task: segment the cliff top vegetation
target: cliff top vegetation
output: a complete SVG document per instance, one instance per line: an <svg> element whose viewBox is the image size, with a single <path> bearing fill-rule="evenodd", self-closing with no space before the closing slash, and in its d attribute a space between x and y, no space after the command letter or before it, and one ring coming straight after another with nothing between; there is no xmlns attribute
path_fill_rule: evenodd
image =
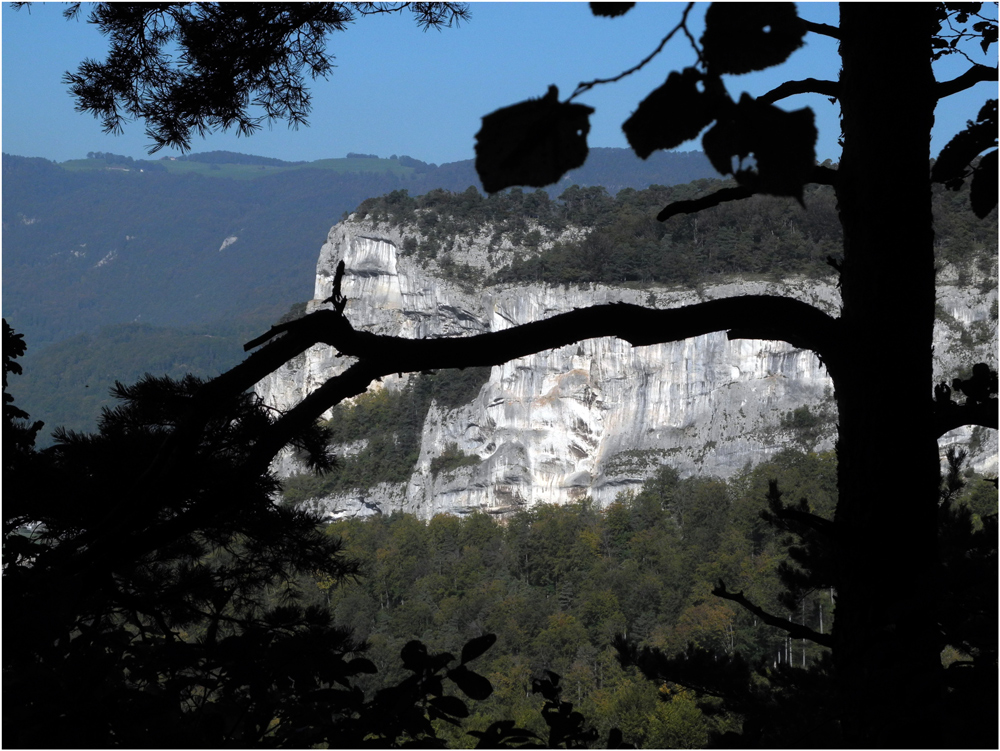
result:
<svg viewBox="0 0 1000 751"><path fill-rule="evenodd" d="M754 275L777 279L792 275L831 277L842 251L843 237L832 186L811 184L804 188L802 204L790 197L758 195L658 221L657 208L679 201L695 201L736 186L734 180L700 179L679 186L654 185L642 190L627 188L612 196L603 186L570 186L555 199L542 189L530 191L514 188L484 197L474 187L458 193L439 188L415 197L402 189L362 201L350 220L384 223L408 233L404 249L427 261L451 253L450 261L461 267L461 253L452 253L460 239L491 232L491 250L505 240L516 247L513 263L498 268L491 278L477 277L479 283L648 283L693 285L731 275ZM952 192L937 184L932 198L936 224L935 247L937 259L967 272L978 264L980 275L990 274L997 254L997 213L995 209L982 221L970 211L968 186ZM582 228L577 239L543 243L571 228Z"/></svg>

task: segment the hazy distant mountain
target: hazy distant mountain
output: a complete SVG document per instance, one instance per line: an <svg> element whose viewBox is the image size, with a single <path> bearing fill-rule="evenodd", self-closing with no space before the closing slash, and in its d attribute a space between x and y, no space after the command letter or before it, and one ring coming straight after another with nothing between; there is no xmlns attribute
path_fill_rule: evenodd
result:
<svg viewBox="0 0 1000 751"><path fill-rule="evenodd" d="M65 163L3 155L3 311L37 348L106 325L133 322L172 326L196 324L228 317L269 320L310 295L316 254L331 226L366 198L403 188L416 195L438 187L458 192L478 183L472 160L438 166L407 157L383 159L362 155L299 164L229 152L211 152L174 159L138 161L110 154ZM715 174L701 153L661 153L644 163L626 149L594 149L588 165L567 175L551 192L556 195L572 184L607 186L612 193L624 187L644 188L651 183L674 184Z"/></svg>
<svg viewBox="0 0 1000 751"><path fill-rule="evenodd" d="M161 373L184 368L207 376L237 362L242 353L230 338L233 331L264 330L297 302L312 296L317 253L332 226L365 199L405 188L413 196L438 188L458 192L480 184L471 160L436 166L405 155L386 158L362 154L305 163L219 151L146 161L99 152L65 163L3 154L3 315L27 340L24 385L12 384L15 394L43 398L27 387L34 359L51 346L44 359L46 390L61 389L60 395L44 394L45 411L25 401L24 407L51 428L60 423L83 427L112 379L148 369ZM716 175L701 152L659 153L644 162L627 149L597 148L584 167L570 173L549 191L555 197L571 185L604 185L612 194L625 187L644 188L651 184L676 184ZM157 351L156 361L144 364L131 355L116 363L114 353L121 343L130 351ZM81 390L79 404L67 411L66 389ZM230 330L214 339L205 339L207 329L222 334L223 321ZM101 352L100 358L80 357L83 351ZM73 384L60 380L73 370ZM136 324L126 336L122 324ZM91 362L93 372L79 365Z"/></svg>

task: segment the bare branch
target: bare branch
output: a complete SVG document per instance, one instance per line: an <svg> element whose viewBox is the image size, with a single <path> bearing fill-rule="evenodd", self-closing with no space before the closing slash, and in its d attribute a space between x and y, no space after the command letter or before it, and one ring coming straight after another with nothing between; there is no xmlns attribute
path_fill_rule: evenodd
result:
<svg viewBox="0 0 1000 751"><path fill-rule="evenodd" d="M838 82L810 78L797 81L787 81L761 96L757 97L758 101L771 103L793 95L812 93L819 94L833 98L839 98L840 92L840 86Z"/></svg>
<svg viewBox="0 0 1000 751"><path fill-rule="evenodd" d="M263 368L280 366L290 352L302 351L313 344L324 343L334 347L343 355L357 357L360 361L322 386L276 422L268 436L261 438L255 461L269 462L293 436L341 400L363 392L370 383L388 374L503 364L511 360L591 338L614 336L637 346L676 341L718 331L729 331L731 338L753 338L785 341L799 348L814 350L828 363L839 361L838 321L808 304L779 296L745 296L704 302L680 308L655 310L629 304L610 304L581 309L496 332L467 337L416 340L355 331L347 319L330 310L321 310L285 325L286 334L252 356L259 359L254 368L233 381L231 388L247 388L246 379L258 376Z"/></svg>
<svg viewBox="0 0 1000 751"><path fill-rule="evenodd" d="M724 188L699 198L671 203L662 209L657 216L657 221L665 221L674 216L681 214L693 213L725 203L745 199L756 194L751 189L741 186ZM819 165L815 165L810 176L809 183L829 185L835 185L837 172L833 169Z"/></svg>
<svg viewBox="0 0 1000 751"><path fill-rule="evenodd" d="M833 646L832 636L828 634L821 634L803 625L795 623L786 619L771 615L758 606L746 599L742 592L734 593L727 591L724 582L720 580L717 586L712 590L711 594L736 603L755 615L769 625L780 629L788 633L792 638L801 639L807 639L822 646L829 647Z"/></svg>
<svg viewBox="0 0 1000 751"><path fill-rule="evenodd" d="M245 465L249 471L265 471L272 458L301 430L311 425L322 413L344 399L364 392L374 380L395 373L504 364L510 360L591 338L614 336L637 346L675 341L739 327L738 337L787 341L795 347L814 350L832 362L840 362L839 321L806 303L779 296L745 296L709 301L675 309L656 310L630 304L607 304L577 310L500 331L468 337L415 340L356 331L339 311L324 309L283 325L284 334L251 355L246 361L204 385L190 400L188 409L134 486L134 492L123 494L129 505L120 504L98 525L64 548L69 555L85 546L88 560L122 560L120 553L136 557L194 528L222 508L202 503L152 530L123 542L117 534L133 520L156 508L157 489L168 487L167 479L188 459L210 419L228 401L315 344L324 343L359 361L320 387L261 434ZM132 503L135 497L146 497L145 503Z"/></svg>
<svg viewBox="0 0 1000 751"><path fill-rule="evenodd" d="M686 21L688 15L694 6L694 2L688 3L683 13L681 21L663 38L657 48L633 68L627 70L611 78L605 79L596 79L592 81L580 83L567 102L571 101L576 97L597 85L616 82L641 69L656 57L675 34L683 29L686 34Z"/></svg>
<svg viewBox="0 0 1000 751"><path fill-rule="evenodd" d="M346 399L364 393L372 383L388 373L375 368L365 361L359 361L339 375L331 378L278 419L257 442L245 464L254 471L265 471L276 455L300 432L312 424L327 410Z"/></svg>
<svg viewBox="0 0 1000 751"><path fill-rule="evenodd" d="M998 430L998 399L991 399L983 402L959 404L950 402L943 405L936 404L933 427L933 434L937 438L954 429L968 425L974 425Z"/></svg>
<svg viewBox="0 0 1000 751"><path fill-rule="evenodd" d="M713 332L739 328L741 337L779 340L826 355L836 355L837 322L825 313L805 303L779 296L754 296L750 295L709 301L673 309L655 310L632 304L614 303L579 309L501 331L466 337L416 340L355 331L346 320L332 311L318 311L292 323L299 327L312 330L315 341L329 344L342 353L382 367L385 373L406 372L503 364L513 359L593 338L613 336L638 346L677 341Z"/></svg>
<svg viewBox="0 0 1000 751"><path fill-rule="evenodd" d="M657 221L664 221L676 215L694 213L728 202L742 200L750 197L755 194L751 189L741 186L720 189L706 196L695 199L673 202L660 211L657 216Z"/></svg>
<svg viewBox="0 0 1000 751"><path fill-rule="evenodd" d="M807 31L821 35L830 37L837 40L841 39L841 35L839 27L803 20Z"/></svg>
<svg viewBox="0 0 1000 751"><path fill-rule="evenodd" d="M967 89L981 82L994 82L998 80L998 68L976 64L954 79L936 83L936 96L938 100Z"/></svg>

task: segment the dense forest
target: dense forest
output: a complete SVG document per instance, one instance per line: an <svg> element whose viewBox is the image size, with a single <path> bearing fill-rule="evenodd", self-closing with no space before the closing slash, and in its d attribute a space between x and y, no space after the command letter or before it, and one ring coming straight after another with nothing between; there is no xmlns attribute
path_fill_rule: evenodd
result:
<svg viewBox="0 0 1000 751"><path fill-rule="evenodd" d="M694 285L734 275L779 279L790 275L831 276L843 243L833 189L824 185L808 185L801 206L795 199L761 195L660 221L656 219L657 208L672 202L698 199L735 183L728 181L704 179L677 186L655 185L643 190L623 189L613 196L601 187L571 186L555 199L540 189L529 193L517 188L484 199L477 191L454 193L438 189L417 197L400 190L361 202L354 218L416 228L421 237L406 249L425 261L449 254L457 239L489 227L494 231L493 248L504 238L521 247L520 256L487 278L470 269L463 272L480 283L645 283ZM960 278L989 275L996 256L996 211L983 222L969 210L968 190L950 191L938 185L934 195L937 258L960 269ZM583 239L559 242L540 248L543 238L572 226L590 230ZM462 266L458 253L448 263Z"/></svg>
<svg viewBox="0 0 1000 751"><path fill-rule="evenodd" d="M471 747L475 740L463 732L484 727L501 716L541 734L540 698L527 690L532 678L551 670L560 676L564 695L604 736L617 726L629 743L653 748L695 748L739 725L739 719L719 710L720 701L669 683L654 687L633 668L621 669L611 642L619 634L666 653L707 650L730 656L738 652L751 664L765 664L768 673L780 674L783 666L823 669L824 650L810 642L795 640L744 609L711 594L719 579L764 609L826 634L831 629L836 592L828 589L804 592L799 600L784 595L779 570L798 565L788 552L791 535L761 518L774 479L788 504L808 497L808 511L830 519L836 502L835 456L790 450L727 481L702 477L681 478L666 465L636 493L623 493L610 507L599 509L586 500L571 506L538 506L498 521L481 512L461 518L442 515L425 522L403 513L335 522L325 532L343 540L346 554L361 562L358 580L339 587L320 577L296 582L303 595L332 606L336 621L370 642L369 655L380 671L361 682L367 691L391 684L403 675L396 656L407 641L417 637L431 649L457 652L465 641L486 632L498 635L497 644L478 662L478 670L492 681L495 694L476 706L461 730L441 724L441 731L453 745ZM976 529L996 518L997 497L994 485L968 473L954 503L967 511ZM829 717L784 717L787 744L809 748L825 732ZM954 645L941 656L947 664L964 658Z"/></svg>

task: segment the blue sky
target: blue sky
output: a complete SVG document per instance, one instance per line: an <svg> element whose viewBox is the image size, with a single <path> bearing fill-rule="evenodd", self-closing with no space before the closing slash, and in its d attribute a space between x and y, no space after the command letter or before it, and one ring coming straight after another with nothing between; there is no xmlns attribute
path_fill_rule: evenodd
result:
<svg viewBox="0 0 1000 751"><path fill-rule="evenodd" d="M329 79L316 81L310 126L294 131L281 122L247 139L221 133L193 141L193 151L230 150L296 161L345 156L347 152L407 155L438 163L474 158L474 139L482 116L498 108L544 93L550 84L557 84L563 99L582 81L611 77L641 61L682 16L682 3L641 3L622 18L594 18L586 3L520 3L471 3L472 19L458 28L421 32L407 15L364 18L327 41L337 66ZM62 161L84 157L88 151L108 151L142 159L149 145L140 123L132 123L121 136L106 136L93 116L77 113L60 77L86 57L102 58L106 47L97 29L84 22L62 19L63 3L36 3L29 12L2 8L2 151ZM641 100L664 80L669 72L693 64L695 55L680 34L646 68L623 81L594 88L575 100L595 107L589 145L627 147L620 127ZM789 78L837 78L836 43L831 39L809 34L806 45L781 66L762 73L727 78L727 86L735 99L743 91L758 95ZM976 112L987 96L996 96L996 85L981 84L969 92L950 98L939 110L932 149L935 154ZM778 103L784 109L814 108L819 130L818 159L838 158L838 109L821 96L797 96ZM799 3L799 14L808 20L837 24L835 3ZM698 37L704 6L696 8L690 30ZM939 78L952 78L966 66L953 63ZM995 65L995 48L991 57L979 60ZM701 148L695 140L681 150Z"/></svg>

